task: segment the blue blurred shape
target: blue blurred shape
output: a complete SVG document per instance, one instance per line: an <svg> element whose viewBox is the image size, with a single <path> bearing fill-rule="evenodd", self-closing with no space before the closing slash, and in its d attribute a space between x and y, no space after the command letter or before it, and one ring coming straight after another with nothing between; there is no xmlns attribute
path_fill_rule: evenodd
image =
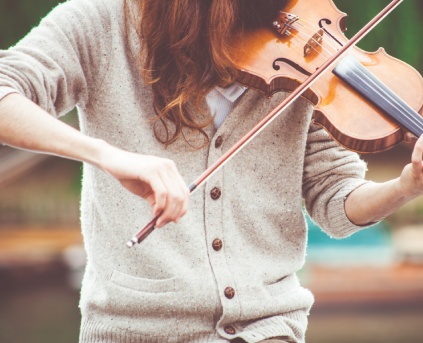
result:
<svg viewBox="0 0 423 343"><path fill-rule="evenodd" d="M387 225L385 222L381 222L369 228L363 229L344 239L334 239L330 237L325 233L307 216L308 235L307 261L317 264L332 265L336 266L341 265L388 265L394 263L395 257L391 234Z"/></svg>

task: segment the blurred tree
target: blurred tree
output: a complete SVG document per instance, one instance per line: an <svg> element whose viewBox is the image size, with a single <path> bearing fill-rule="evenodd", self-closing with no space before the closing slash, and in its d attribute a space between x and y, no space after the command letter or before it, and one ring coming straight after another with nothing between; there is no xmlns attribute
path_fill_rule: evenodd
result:
<svg viewBox="0 0 423 343"><path fill-rule="evenodd" d="M38 24L42 17L43 17L57 4L62 1L56 0L0 0L0 48L6 48L14 44L27 33L34 26Z"/></svg>
<svg viewBox="0 0 423 343"><path fill-rule="evenodd" d="M423 7L423 2L420 0L406 0L383 21L358 45L366 51L374 51L383 46L389 54L398 58L412 65L422 73L423 71L423 48L420 35L423 33L423 23L422 19ZM348 14L347 24L348 30L346 34L350 37L362 27L390 2L390 0L362 0L358 1L344 0L334 0L338 8Z"/></svg>
<svg viewBox="0 0 423 343"><path fill-rule="evenodd" d="M58 4L65 0L0 0L0 49L5 49L15 44L29 32L34 27L39 23L42 18ZM79 162L73 162L70 168L75 169L71 187L67 188L63 191L67 194L71 194L69 202L75 201L75 194L79 194L81 181L81 168ZM17 203L14 203L5 193L4 189L2 189L3 195L9 201L3 201L3 207L0 206L0 213L9 205L8 213L18 213L22 210L20 205L25 206L25 201L30 199L31 192L17 197ZM61 119L66 122L77 127L77 121L76 112L74 111L69 115ZM28 208L21 212L29 215L22 216L22 220L37 222L37 220ZM42 203L45 206L44 202L30 201L28 203L34 203L33 211L37 205ZM57 203L61 201L55 198L55 196L49 196L54 199L50 203ZM0 216L1 219L0 224L5 221L5 216ZM12 193L16 194L16 190ZM18 199L26 199L21 201Z"/></svg>
<svg viewBox="0 0 423 343"><path fill-rule="evenodd" d="M421 46L420 35L423 31L423 22L420 17L423 12L423 2L419 0L406 0L394 12L360 43L360 47L367 51L373 51L382 46L392 55L407 62L423 73L423 47ZM37 25L41 18L57 4L63 1L55 0L1 0L0 5L0 48L6 48L14 44L28 32L33 26ZM351 36L379 11L388 4L390 0L334 0L337 6L349 15L347 23L348 29L347 35ZM314 4L316 0L309 0Z"/></svg>

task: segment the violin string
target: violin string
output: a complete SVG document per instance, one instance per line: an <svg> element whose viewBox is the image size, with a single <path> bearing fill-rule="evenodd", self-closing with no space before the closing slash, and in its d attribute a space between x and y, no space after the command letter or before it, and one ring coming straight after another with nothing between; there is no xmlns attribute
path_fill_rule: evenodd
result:
<svg viewBox="0 0 423 343"><path fill-rule="evenodd" d="M307 43L312 37L309 36L304 32L296 28L292 25L288 24L285 24L287 27L298 32L302 34L302 36L306 36L308 39L301 38L296 35L290 35L290 43L294 45L294 51L298 53L300 56L304 56L304 43ZM326 55L322 53L315 48L313 46L313 50L317 53L318 57L316 57L320 60L323 59L322 63L318 65L320 66L319 67L323 65L329 58L333 56L333 55L334 54L329 51L325 51L328 53ZM317 45L321 46L323 50L327 50L319 43L317 41Z"/></svg>
<svg viewBox="0 0 423 343"><path fill-rule="evenodd" d="M363 82L367 83L374 93L378 94L382 97L407 119L413 123L417 127L422 124L421 129L423 129L423 123L420 123L412 116L409 116L407 110L401 102L399 102L394 98L387 94L379 87L377 83L366 75L361 73L359 69L354 66L350 66L350 69L357 78Z"/></svg>
<svg viewBox="0 0 423 343"><path fill-rule="evenodd" d="M325 58L329 58L338 51L338 47L333 45L334 39L329 33L325 35L331 39L325 40L327 43L329 48L330 48L334 51L331 51L313 37L317 34L320 39L320 41L324 42L324 35L327 31L323 30L323 34L319 34L322 28L303 19L299 17L293 16L295 15L289 13L283 12L283 14L289 17L298 18L291 24L283 20L280 21L286 28L294 30L306 37L305 44L309 44L310 40L314 42L316 46L321 47L323 51L327 52L329 56L324 56ZM300 26L313 33L313 35L310 35L300 29L295 27L294 25ZM322 55L314 46L310 46L317 54Z"/></svg>
<svg viewBox="0 0 423 343"><path fill-rule="evenodd" d="M304 27L305 28L313 33L313 37L316 33L323 41L324 36L319 33L322 29L324 35L325 32L330 39L327 41L329 45L333 50L334 52L338 51L339 47L335 44L332 44L335 42L339 44L334 38L334 37L329 34L328 33L324 28L311 23L308 21L300 17L297 17L297 20L293 23ZM295 16L291 14L287 14L293 17L295 17ZM286 27L290 24L285 23Z"/></svg>
<svg viewBox="0 0 423 343"><path fill-rule="evenodd" d="M294 50L294 51L300 55L304 55L304 44L305 40L301 38L298 38L297 35L289 34L290 35L282 34L282 36L285 36L290 38L289 40L290 44L294 45L294 47L292 49L291 47L289 48ZM299 32L301 32L291 25L285 23L284 25L290 29L291 29ZM315 51L318 53L319 53L316 49Z"/></svg>
<svg viewBox="0 0 423 343"><path fill-rule="evenodd" d="M416 119L418 117L410 116L409 117L407 109L403 104L384 92L384 90L380 88L374 80L370 78L366 75L360 72L360 70L353 65L350 64L350 70L356 75L358 79L369 84L373 91L381 96L388 102L398 110L405 117L411 121L418 126L420 123L423 130L423 122Z"/></svg>
<svg viewBox="0 0 423 343"><path fill-rule="evenodd" d="M361 73L359 69L357 69L353 66L350 66L350 69L358 79L362 81L367 83L375 93L379 95L383 98L395 108L405 118L410 122L417 128L423 131L423 121L418 120L421 117L415 117L409 114L409 113L402 103L398 101L394 98L387 94L371 79ZM296 31L302 35L302 36L309 37L306 33L301 30L293 25L285 24L288 27ZM312 37L310 37L316 44L318 46L322 47L322 49L331 55L332 53L321 44ZM313 47L311 48L321 56L328 57ZM312 29L304 25L301 24L296 21L297 26L302 26L308 29ZM337 49L330 43L328 43L329 47L337 51ZM298 38L295 35L295 39L303 41L303 38ZM331 39L326 41L330 42L334 39L328 35ZM298 19L306 23L308 23L304 20ZM295 41L292 38L291 41Z"/></svg>
<svg viewBox="0 0 423 343"><path fill-rule="evenodd" d="M320 34L321 28L314 25L303 19L299 18L292 24L282 23L288 28L297 31L301 36L309 38L305 41L307 45L311 41L315 43L315 45L309 45L319 56L327 57L324 52L328 53L331 56L338 51L338 47L334 45L335 39L328 34L324 35L327 31L323 30L323 34ZM368 85L375 94L377 94L384 99L406 119L413 125L422 132L423 130L423 121L418 119L422 117L412 115L403 103L384 91L375 81L364 74L357 68L353 65L349 65L351 72L360 80ZM291 38L291 42L303 41L305 39L295 35L293 39ZM323 41L326 35L331 39L326 39L327 47L320 43L319 40ZM311 36L305 32L307 30L315 33ZM321 53L315 47L321 47L322 51ZM316 34L319 35L317 39L313 38ZM300 25L303 29L299 29ZM329 49L333 49L332 53ZM411 113L415 112L414 109Z"/></svg>
<svg viewBox="0 0 423 343"><path fill-rule="evenodd" d="M324 28L322 28L316 25L310 23L306 20L301 18L300 17L298 21L299 23L298 24L303 26L307 29L318 34L322 39L323 41L324 37L324 33L327 31L323 30L323 35L318 33L320 32L319 31ZM328 45L332 48L334 52L338 51L338 46L335 45L337 44L332 44L337 41L333 40L335 39L329 35L325 35L327 36L331 39L327 40ZM304 24L300 23L302 22L306 23Z"/></svg>
<svg viewBox="0 0 423 343"><path fill-rule="evenodd" d="M290 38L289 41L291 43L293 43L297 45L298 46L303 46L301 42L300 43L296 36L297 35L293 35L289 30L289 33L279 34L283 37L287 37ZM299 32L294 26L290 25L291 24L284 23L283 25L289 29ZM299 50L302 51L301 47Z"/></svg>
<svg viewBox="0 0 423 343"><path fill-rule="evenodd" d="M292 23L300 25L304 27L313 33L313 35L317 33L323 41L323 35L319 34L319 31L323 29L323 32L326 33L326 30L325 30L321 27L315 24L313 24L306 20L300 17L290 13L281 11L281 15L282 13L288 17L296 18L296 20ZM332 39L328 41L328 43L336 53L337 49L338 51L338 47L336 45L332 45L333 41L335 41L334 38L329 35L328 36ZM285 26L289 26L291 24L283 22Z"/></svg>
<svg viewBox="0 0 423 343"><path fill-rule="evenodd" d="M320 43L313 38L313 37L289 24L283 24L286 26L296 31L302 36L308 38L308 39L297 37L297 35L296 35L289 41L294 42L295 39L300 42L299 44L303 47L304 47L304 43L307 44L311 40L313 40L316 44L316 46L322 47L322 51L326 52L329 55L326 55L321 52L313 46L309 46L320 56L322 56L327 59L331 57L333 53L333 52L330 51ZM302 49L301 53L304 54Z"/></svg>
<svg viewBox="0 0 423 343"><path fill-rule="evenodd" d="M310 40L315 42L317 46L321 47L323 52L324 51L329 55L325 55L319 52L314 46L310 46L317 54L322 55L327 59L331 57L338 51L338 47L334 46L333 41L334 43L334 38L330 35L326 34L325 36L326 31L323 31L323 35L319 33L320 29L318 26L310 24L309 22L303 19L299 18L296 22L292 24L284 23L285 26L292 29L308 38L304 40L307 45ZM313 32L314 32L313 36L311 36L302 30L294 26L295 25L301 26ZM315 33L316 34L320 37L322 42L324 41L327 42L328 48L314 38ZM316 32L313 30L315 29L319 30ZM325 39L326 36L330 39ZM306 25L302 24L303 21ZM332 49L332 51L328 49Z"/></svg>
<svg viewBox="0 0 423 343"><path fill-rule="evenodd" d="M290 40L290 44L292 44L295 52L301 56L302 55L304 55L304 49L303 51L304 44L303 39L299 38L295 36L293 36ZM316 52L318 52L317 50Z"/></svg>
<svg viewBox="0 0 423 343"><path fill-rule="evenodd" d="M359 69L355 67L352 63L349 63L350 71L354 73L361 81L367 83L373 91L381 96L389 103L400 113L407 119L417 128L423 131L423 121L419 120L420 116L409 115L407 109L403 104L387 94L382 90L380 88L373 80L366 75L361 73Z"/></svg>
<svg viewBox="0 0 423 343"><path fill-rule="evenodd" d="M372 90L374 92L379 95L383 98L389 103L399 112L410 122L416 127L423 131L423 122L419 121L414 117L408 114L407 109L399 102L394 98L387 94L371 79L369 79L365 74L363 78L363 75L354 66L350 66L350 70L357 76L359 80L368 84ZM339 49L333 45L333 38L329 35L325 35L331 39L324 41L328 43L328 49L324 46L312 36L309 35L301 29L294 26L300 26L306 29L311 30L313 25L310 25L306 20L298 19L300 20L308 25L308 26L298 22L297 20L293 25L284 23L284 25L290 29L297 31L301 37L307 37L308 39L301 38L296 35L290 41L298 46L306 42L306 44L311 40L315 42L317 46L321 47L323 52L325 52L331 56ZM314 46L310 46L318 55L323 57L328 58L324 53L318 51ZM321 37L323 42L325 31L323 31L323 35L320 35L318 31L317 34ZM330 51L329 48L333 49L334 53Z"/></svg>

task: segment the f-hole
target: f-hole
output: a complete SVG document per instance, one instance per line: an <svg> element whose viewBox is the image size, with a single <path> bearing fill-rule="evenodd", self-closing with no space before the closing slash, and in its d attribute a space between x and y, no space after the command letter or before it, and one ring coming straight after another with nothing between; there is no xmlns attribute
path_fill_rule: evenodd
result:
<svg viewBox="0 0 423 343"><path fill-rule="evenodd" d="M324 24L331 25L332 23L333 22L329 19L324 18L319 21L319 27L324 30L324 32L328 35L342 47L343 45L340 41L329 32L324 26Z"/></svg>
<svg viewBox="0 0 423 343"><path fill-rule="evenodd" d="M280 70L280 66L276 63L279 62L285 63L292 67L296 70L307 76L311 76L312 74L306 70L296 63L288 59L284 58L277 58L273 63L273 69L277 71Z"/></svg>

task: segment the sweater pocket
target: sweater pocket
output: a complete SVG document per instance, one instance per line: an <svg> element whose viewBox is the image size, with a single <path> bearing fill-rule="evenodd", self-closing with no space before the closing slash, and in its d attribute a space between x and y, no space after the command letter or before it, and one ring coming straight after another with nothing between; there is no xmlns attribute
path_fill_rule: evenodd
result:
<svg viewBox="0 0 423 343"><path fill-rule="evenodd" d="M111 282L118 286L128 289L141 292L154 293L158 293L175 292L179 290L179 289L176 277L165 279L149 279L138 277L123 273L117 270L114 270L111 277Z"/></svg>

